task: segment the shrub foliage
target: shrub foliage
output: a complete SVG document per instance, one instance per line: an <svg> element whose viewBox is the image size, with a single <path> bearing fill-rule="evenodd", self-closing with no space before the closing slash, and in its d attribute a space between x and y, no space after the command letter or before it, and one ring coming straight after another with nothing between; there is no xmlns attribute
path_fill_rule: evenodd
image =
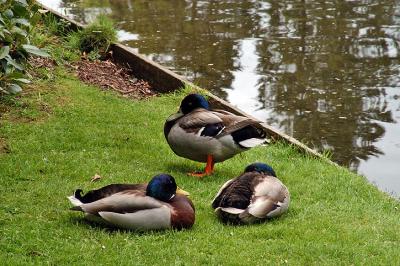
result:
<svg viewBox="0 0 400 266"><path fill-rule="evenodd" d="M40 14L34 0L0 0L0 95L2 94L17 93L21 91L21 84L30 82L26 78L24 72L26 65L28 56L31 54L39 56L48 56L48 54L30 43L30 33L33 27L38 21L40 18Z"/></svg>

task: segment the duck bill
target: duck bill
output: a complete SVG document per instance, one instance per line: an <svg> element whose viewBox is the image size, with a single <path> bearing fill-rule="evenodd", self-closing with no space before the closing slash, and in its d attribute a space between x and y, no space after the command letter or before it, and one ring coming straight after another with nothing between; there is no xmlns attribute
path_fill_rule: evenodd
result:
<svg viewBox="0 0 400 266"><path fill-rule="evenodd" d="M173 114L167 118L168 123L169 121L173 121L178 119L184 115L180 109L177 113Z"/></svg>
<svg viewBox="0 0 400 266"><path fill-rule="evenodd" d="M188 196L190 195L190 193L178 187L177 186L176 194L178 194Z"/></svg>

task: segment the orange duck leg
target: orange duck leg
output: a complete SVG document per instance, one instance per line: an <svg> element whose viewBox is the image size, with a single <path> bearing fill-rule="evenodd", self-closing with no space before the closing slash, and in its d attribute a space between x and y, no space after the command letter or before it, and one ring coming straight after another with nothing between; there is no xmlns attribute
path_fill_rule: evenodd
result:
<svg viewBox="0 0 400 266"><path fill-rule="evenodd" d="M211 175L213 173L214 167L215 161L214 163L213 156L211 155L207 155L207 163L204 172L198 172L188 173L188 175L193 176L200 178L204 177L205 176Z"/></svg>

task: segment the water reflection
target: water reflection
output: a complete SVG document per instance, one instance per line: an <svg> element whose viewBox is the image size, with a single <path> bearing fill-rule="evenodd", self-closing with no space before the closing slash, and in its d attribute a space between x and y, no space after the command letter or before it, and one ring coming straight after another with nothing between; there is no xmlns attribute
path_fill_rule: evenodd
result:
<svg viewBox="0 0 400 266"><path fill-rule="evenodd" d="M399 169L395 161L400 159L399 128L400 112L399 108L400 82L399 52L400 30L400 2L396 1L305 1L232 1L159 0L147 1L141 0L75 1L67 0L55 2L44 0L40 2L51 2L61 11L86 24L100 13L107 13L118 22L121 40L138 51L161 63L270 124L320 150L328 149L333 151L333 159L343 165L362 172L383 189L394 190L400 195L400 177L395 174ZM375 169L385 168L384 174Z"/></svg>

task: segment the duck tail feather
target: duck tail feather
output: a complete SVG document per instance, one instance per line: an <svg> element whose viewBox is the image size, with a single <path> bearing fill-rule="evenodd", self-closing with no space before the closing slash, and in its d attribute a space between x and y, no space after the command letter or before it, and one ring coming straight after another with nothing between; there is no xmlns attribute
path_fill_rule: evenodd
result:
<svg viewBox="0 0 400 266"><path fill-rule="evenodd" d="M255 138L252 138L248 139L238 142L239 145L245 148L250 148L266 143L266 140L264 139Z"/></svg>
<svg viewBox="0 0 400 266"><path fill-rule="evenodd" d="M232 136L234 141L239 145L245 148L251 148L264 143L266 142L266 136L265 132L261 129L251 125L249 125L236 131L231 133Z"/></svg>
<svg viewBox="0 0 400 266"><path fill-rule="evenodd" d="M232 214L237 215L241 214L244 210L245 212L245 210L232 207L219 207L218 209L221 211Z"/></svg>
<svg viewBox="0 0 400 266"><path fill-rule="evenodd" d="M215 212L221 221L224 223L239 224L240 222L239 216L244 210L228 207L229 208L219 207L215 209Z"/></svg>
<svg viewBox="0 0 400 266"><path fill-rule="evenodd" d="M83 203L78 199L74 196L69 196L67 197L74 207L82 205Z"/></svg>

